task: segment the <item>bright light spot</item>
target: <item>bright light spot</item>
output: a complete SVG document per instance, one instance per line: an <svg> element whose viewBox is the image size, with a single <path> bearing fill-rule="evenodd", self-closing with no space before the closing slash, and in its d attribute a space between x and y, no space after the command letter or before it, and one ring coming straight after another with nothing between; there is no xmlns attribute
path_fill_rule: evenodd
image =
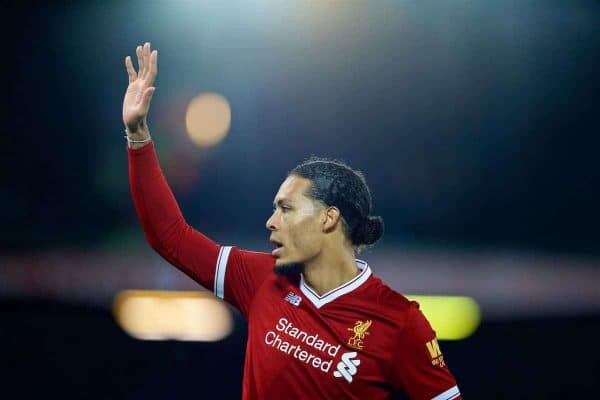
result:
<svg viewBox="0 0 600 400"><path fill-rule="evenodd" d="M459 296L431 296L407 295L408 299L417 301L420 305L420 309L427 318L433 328L436 332L437 338L441 340L458 340L466 338L474 333L478 327L481 319L481 315L479 307L476 301L472 298Z"/></svg>
<svg viewBox="0 0 600 400"><path fill-rule="evenodd" d="M223 139L229 130L231 119L231 111L229 103L223 96L213 93L203 93L191 100L186 112L186 127L188 134L193 142L199 146L204 147L215 145Z"/></svg>
<svg viewBox="0 0 600 400"><path fill-rule="evenodd" d="M115 318L123 330L133 337L144 340L168 340L201 341L216 341L225 337L232 331L233 323L231 315L225 304L207 292L181 292L132 290L120 292L116 297L113 310Z"/></svg>

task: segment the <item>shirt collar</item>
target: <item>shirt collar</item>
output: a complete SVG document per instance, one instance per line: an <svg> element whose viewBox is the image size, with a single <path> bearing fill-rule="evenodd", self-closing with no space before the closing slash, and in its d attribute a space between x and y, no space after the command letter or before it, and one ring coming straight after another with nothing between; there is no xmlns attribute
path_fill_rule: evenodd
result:
<svg viewBox="0 0 600 400"><path fill-rule="evenodd" d="M314 304L316 308L320 308L326 304L331 302L340 297L355 290L367 281L371 274L371 270L368 264L362 260L356 259L356 265L361 272L354 278L338 287L333 289L326 293L320 296L306 283L302 274L301 273L300 285L300 289L305 296Z"/></svg>

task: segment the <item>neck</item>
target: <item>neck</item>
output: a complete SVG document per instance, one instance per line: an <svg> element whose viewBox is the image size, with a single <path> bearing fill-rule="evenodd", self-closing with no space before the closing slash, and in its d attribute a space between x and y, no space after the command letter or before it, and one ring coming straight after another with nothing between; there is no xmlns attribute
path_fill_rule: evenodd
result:
<svg viewBox="0 0 600 400"><path fill-rule="evenodd" d="M327 251L322 252L317 258L306 263L303 274L305 282L318 294L322 295L340 286L356 277L361 272L356 265L354 253L352 249L345 248L340 251L335 252Z"/></svg>

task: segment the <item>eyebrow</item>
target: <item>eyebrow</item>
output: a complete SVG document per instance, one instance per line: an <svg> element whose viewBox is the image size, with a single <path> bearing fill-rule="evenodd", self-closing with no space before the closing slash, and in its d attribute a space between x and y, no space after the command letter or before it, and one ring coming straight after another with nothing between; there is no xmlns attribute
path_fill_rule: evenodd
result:
<svg viewBox="0 0 600 400"><path fill-rule="evenodd" d="M290 200L286 198L281 198L273 202L273 207L276 207L277 205L281 206L283 203L287 203L291 204L291 200Z"/></svg>

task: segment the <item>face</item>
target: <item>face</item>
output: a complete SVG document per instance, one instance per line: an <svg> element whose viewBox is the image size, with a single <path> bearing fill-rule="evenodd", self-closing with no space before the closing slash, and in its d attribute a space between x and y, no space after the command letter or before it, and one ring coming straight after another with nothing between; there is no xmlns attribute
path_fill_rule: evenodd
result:
<svg viewBox="0 0 600 400"><path fill-rule="evenodd" d="M322 228L323 216L321 211L325 208L319 203L308 196L311 185L310 180L292 174L282 184L274 199L274 209L273 213L266 223L266 227L271 231L271 241L275 247L272 253L276 260L275 272L299 272L298 266L304 264L312 259L320 253L322 246L324 234Z"/></svg>

